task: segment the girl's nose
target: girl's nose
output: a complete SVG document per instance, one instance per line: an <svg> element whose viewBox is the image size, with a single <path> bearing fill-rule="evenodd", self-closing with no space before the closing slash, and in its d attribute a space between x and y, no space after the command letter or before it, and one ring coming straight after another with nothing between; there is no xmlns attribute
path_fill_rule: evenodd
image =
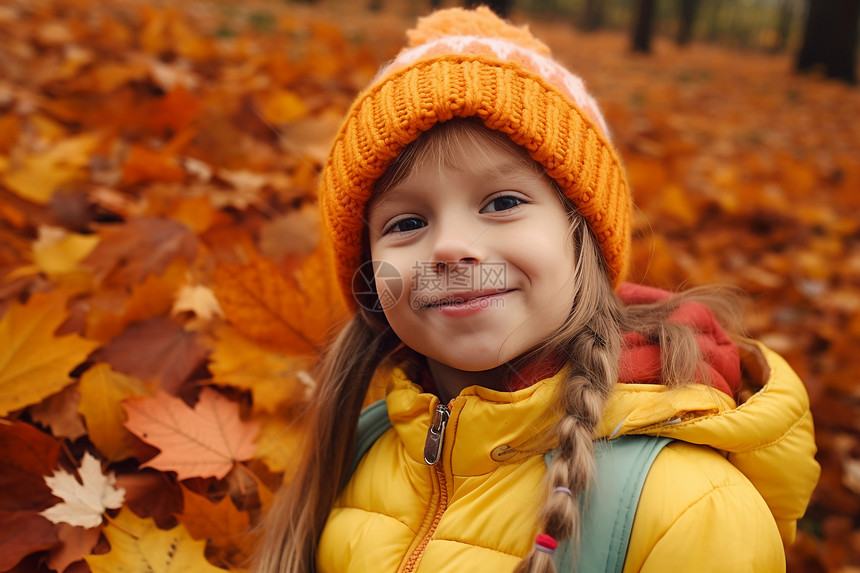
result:
<svg viewBox="0 0 860 573"><path fill-rule="evenodd" d="M450 228L446 230L441 228L434 244L430 262L438 268L442 265L450 266L460 264L476 264L484 261L484 254L480 242L480 231L470 231L464 227Z"/></svg>

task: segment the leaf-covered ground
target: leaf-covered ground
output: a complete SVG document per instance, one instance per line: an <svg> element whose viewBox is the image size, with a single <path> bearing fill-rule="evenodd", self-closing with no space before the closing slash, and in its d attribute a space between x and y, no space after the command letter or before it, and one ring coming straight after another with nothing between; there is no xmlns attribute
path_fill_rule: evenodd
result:
<svg viewBox="0 0 860 573"><path fill-rule="evenodd" d="M316 228L315 179L332 133L353 96L397 50L412 16L404 3L375 16L352 2L325 2L317 11L283 2L147 4L134 0L12 0L0 6L0 416L0 571L75 571L242 568L251 549L247 533L271 501L272 491L291 472L304 400L314 380L306 373L329 328L343 317ZM808 384L816 420L823 476L790 558L790 571L847 571L860 566L860 362L854 357L860 331L860 92L843 85L791 74L789 58L694 45L683 51L660 41L651 57L631 57L624 37L613 33L582 35L563 22L531 23L564 63L580 72L603 106L630 175L638 204L634 280L671 288L717 282L741 286L753 295L746 327L786 356Z"/></svg>

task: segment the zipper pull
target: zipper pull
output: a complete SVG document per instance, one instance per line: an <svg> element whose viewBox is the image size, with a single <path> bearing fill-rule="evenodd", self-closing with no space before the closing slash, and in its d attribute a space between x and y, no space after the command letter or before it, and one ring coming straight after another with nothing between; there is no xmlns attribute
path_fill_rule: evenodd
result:
<svg viewBox="0 0 860 573"><path fill-rule="evenodd" d="M449 411L447 406L440 403L436 407L431 425L429 429L425 443L424 454L424 461L431 466L435 465L439 460L441 455L446 426L449 418Z"/></svg>

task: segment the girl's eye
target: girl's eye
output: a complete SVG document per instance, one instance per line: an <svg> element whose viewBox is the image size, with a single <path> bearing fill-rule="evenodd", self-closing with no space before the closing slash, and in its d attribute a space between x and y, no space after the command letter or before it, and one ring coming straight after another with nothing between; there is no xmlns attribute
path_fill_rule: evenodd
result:
<svg viewBox="0 0 860 573"><path fill-rule="evenodd" d="M413 217L405 217L407 218L400 219L388 225L383 232L383 235L393 232L398 232L403 233L416 230L426 226L426 223L420 219Z"/></svg>
<svg viewBox="0 0 860 573"><path fill-rule="evenodd" d="M516 197L508 195L493 198L480 212L497 212L511 209L523 203L524 201Z"/></svg>

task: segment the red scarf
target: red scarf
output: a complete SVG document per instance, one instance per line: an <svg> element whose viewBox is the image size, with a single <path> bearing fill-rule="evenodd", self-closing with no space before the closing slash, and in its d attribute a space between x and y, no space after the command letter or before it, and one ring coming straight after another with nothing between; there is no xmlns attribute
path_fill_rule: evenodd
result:
<svg viewBox="0 0 860 573"><path fill-rule="evenodd" d="M671 315L669 321L692 327L706 367L697 375L695 382L709 385L733 397L737 395L741 379L739 354L736 346L724 331L708 308L699 303L685 302ZM623 343L619 364L619 383L662 384L660 346L636 333L623 334ZM509 377L506 388L511 391L520 390L558 373L565 363L563 355L545 359L533 361L520 368L516 374ZM673 294L660 289L627 283L622 283L617 292L623 304L647 304L667 299ZM425 361L421 357L418 367L420 384L425 391L435 393L436 387Z"/></svg>

